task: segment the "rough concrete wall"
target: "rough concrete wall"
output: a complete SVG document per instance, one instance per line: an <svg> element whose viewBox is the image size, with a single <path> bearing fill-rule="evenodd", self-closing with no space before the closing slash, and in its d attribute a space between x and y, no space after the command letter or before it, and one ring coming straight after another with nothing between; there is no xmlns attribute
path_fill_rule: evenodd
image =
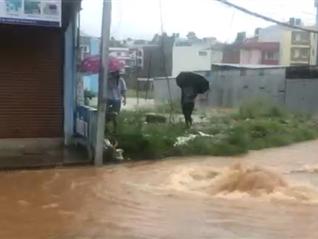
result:
<svg viewBox="0 0 318 239"><path fill-rule="evenodd" d="M243 103L255 99L263 98L281 105L283 105L285 101L285 71L282 69L248 70L244 73L239 70L214 71L209 77L205 75L210 82L210 91L204 96L199 97L202 101L202 99L207 102L201 102L203 106L229 108L234 108L238 107ZM166 78L156 78L154 82L154 97L156 103L169 102L169 95L168 86ZM181 94L180 88L176 84L175 78L169 78L172 100L176 101L180 100Z"/></svg>
<svg viewBox="0 0 318 239"><path fill-rule="evenodd" d="M169 102L170 98L168 87L168 85L167 78L163 77L161 78L155 78L154 81L154 95L155 103L162 103ZM177 101L181 99L181 91L179 87L177 86L175 78L168 78L169 83L170 87L172 101Z"/></svg>
<svg viewBox="0 0 318 239"><path fill-rule="evenodd" d="M284 103L285 91L285 79L284 70L280 69L268 69L264 70L246 70L245 73L238 70L218 71L213 73L214 75L209 96L209 105L216 107L223 107L227 108L238 107L246 101L257 98L264 98L282 104Z"/></svg>
<svg viewBox="0 0 318 239"><path fill-rule="evenodd" d="M154 83L154 98L156 103L159 103L168 102L169 98L169 94L168 87L167 79L164 77L158 77L160 78L155 78ZM172 98L173 101L179 101L181 98L181 91L179 87L178 87L176 83L176 79L174 77L170 77L169 80ZM205 77L210 83L210 85L212 84L213 80L213 76L211 71L195 71L196 73L201 75ZM198 96L198 101L201 101L202 105L203 106L207 106L207 102L208 98L211 93L212 92L207 92L206 94Z"/></svg>
<svg viewBox="0 0 318 239"><path fill-rule="evenodd" d="M291 110L299 112L316 113L318 112L318 93L317 95L318 89L318 79L287 79L286 82L286 106Z"/></svg>

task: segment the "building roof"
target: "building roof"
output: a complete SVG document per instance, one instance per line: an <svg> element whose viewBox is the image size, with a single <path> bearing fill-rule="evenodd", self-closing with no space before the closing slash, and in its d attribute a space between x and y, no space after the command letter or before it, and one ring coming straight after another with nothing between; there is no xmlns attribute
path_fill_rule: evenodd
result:
<svg viewBox="0 0 318 239"><path fill-rule="evenodd" d="M214 66L225 69L275 69L286 68L289 66L281 65L260 65L242 64L235 64L219 63L215 63L211 65Z"/></svg>

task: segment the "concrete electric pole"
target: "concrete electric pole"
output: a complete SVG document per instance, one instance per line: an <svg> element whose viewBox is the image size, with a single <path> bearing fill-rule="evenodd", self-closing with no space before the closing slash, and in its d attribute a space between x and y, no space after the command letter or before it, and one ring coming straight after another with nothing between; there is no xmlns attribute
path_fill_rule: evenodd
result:
<svg viewBox="0 0 318 239"><path fill-rule="evenodd" d="M318 30L318 0L313 0L315 1L314 4L315 2L316 12L316 27ZM317 65L318 63L318 51L317 53L318 49L318 39L317 41L318 37L318 34L317 33L313 33L316 34L316 38L315 36L317 48L316 51L316 64L314 65Z"/></svg>
<svg viewBox="0 0 318 239"><path fill-rule="evenodd" d="M99 86L98 101L97 124L96 137L95 152L95 156L94 160L95 166L102 166L103 164L104 136L105 138L105 124L106 108L107 98L106 98L108 75L108 60L109 50L110 34L111 18L112 0L104 0L103 3L102 31L101 42L101 68L99 78Z"/></svg>

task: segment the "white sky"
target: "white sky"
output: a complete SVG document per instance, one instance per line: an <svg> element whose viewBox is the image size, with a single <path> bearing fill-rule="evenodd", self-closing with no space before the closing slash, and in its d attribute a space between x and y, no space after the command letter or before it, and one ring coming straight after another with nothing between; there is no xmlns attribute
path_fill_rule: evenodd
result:
<svg viewBox="0 0 318 239"><path fill-rule="evenodd" d="M174 33L180 33L183 37L190 31L194 31L200 37L208 37L213 36L222 41L230 42L234 40L237 32L241 31L245 31L250 35L254 33L255 28L267 26L271 24L223 5L213 0L161 0L162 6L163 30L169 34ZM112 35L117 39L124 39L128 37L134 38L151 39L155 33L160 33L161 31L159 0L113 0L112 25ZM306 25L313 25L315 22L315 15L314 0L229 0L229 1L260 13L282 21L286 21L291 17L297 17L302 18ZM81 16L81 27L84 32L91 35L96 36L100 36L102 9L102 0L83 0Z"/></svg>

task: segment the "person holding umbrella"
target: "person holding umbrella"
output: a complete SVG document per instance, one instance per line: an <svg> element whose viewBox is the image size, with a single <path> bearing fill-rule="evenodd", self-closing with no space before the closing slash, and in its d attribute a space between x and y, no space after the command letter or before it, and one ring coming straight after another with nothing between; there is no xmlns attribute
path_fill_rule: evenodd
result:
<svg viewBox="0 0 318 239"><path fill-rule="evenodd" d="M122 70L123 66L123 65L118 59L114 57L110 57L109 59L108 66L109 75L108 79L107 92L107 103L106 122L112 121L114 126L115 132L117 127L117 122L116 120L117 116L120 112L122 103L126 106L126 96L127 88L126 83L124 79L120 77L120 71Z"/></svg>
<svg viewBox="0 0 318 239"><path fill-rule="evenodd" d="M195 105L195 100L198 94L202 94L209 90L209 83L207 79L200 75L192 72L182 72L176 77L177 84L181 89L181 104L182 110L185 120L186 125L187 127L191 127L193 122L192 115Z"/></svg>
<svg viewBox="0 0 318 239"><path fill-rule="evenodd" d="M125 106L126 102L126 96L127 88L126 83L124 79L120 77L120 71L122 70L123 66L121 62L116 58L114 57L110 57L109 59L109 63L108 67L109 71L108 83L107 92L107 108L112 112L116 112L117 114L120 113L122 101Z"/></svg>

